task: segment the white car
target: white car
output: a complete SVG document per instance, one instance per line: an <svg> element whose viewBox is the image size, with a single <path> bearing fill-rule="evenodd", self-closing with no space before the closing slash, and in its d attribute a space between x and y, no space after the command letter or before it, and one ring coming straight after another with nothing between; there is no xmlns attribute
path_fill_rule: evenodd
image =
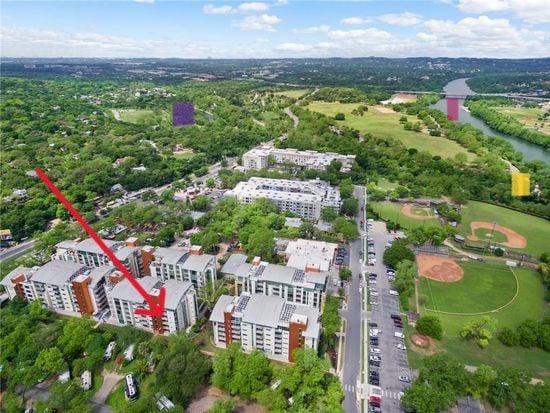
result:
<svg viewBox="0 0 550 413"><path fill-rule="evenodd" d="M406 350L406 346L403 344L397 344L397 348L401 350Z"/></svg>
<svg viewBox="0 0 550 413"><path fill-rule="evenodd" d="M379 304L378 301L373 301L372 300L371 305L378 305Z"/></svg>
<svg viewBox="0 0 550 413"><path fill-rule="evenodd" d="M380 329L376 328L372 328L368 331L371 333L380 334L382 331Z"/></svg>
<svg viewBox="0 0 550 413"><path fill-rule="evenodd" d="M404 339L404 337L405 337L403 333L399 332L395 332L394 335L397 338Z"/></svg>
<svg viewBox="0 0 550 413"><path fill-rule="evenodd" d="M376 354L380 354L381 352L382 351L378 348L376 348L372 347L371 349L370 347L370 352Z"/></svg>
<svg viewBox="0 0 550 413"><path fill-rule="evenodd" d="M371 291L370 295L374 297L380 296L378 295L380 294L376 291Z"/></svg>
<svg viewBox="0 0 550 413"><path fill-rule="evenodd" d="M399 296L399 293L398 292L394 290L390 290L389 293L391 295L395 296Z"/></svg>
<svg viewBox="0 0 550 413"><path fill-rule="evenodd" d="M369 356L369 360L376 361L381 361L381 357L377 356Z"/></svg>
<svg viewBox="0 0 550 413"><path fill-rule="evenodd" d="M369 335L369 337L378 337L379 334L377 333L370 332Z"/></svg>
<svg viewBox="0 0 550 413"><path fill-rule="evenodd" d="M369 279L369 284L376 284L377 283L376 279L371 279L370 281Z"/></svg>
<svg viewBox="0 0 550 413"><path fill-rule="evenodd" d="M398 377L399 381L406 382L410 382L410 378L408 376L402 375Z"/></svg>

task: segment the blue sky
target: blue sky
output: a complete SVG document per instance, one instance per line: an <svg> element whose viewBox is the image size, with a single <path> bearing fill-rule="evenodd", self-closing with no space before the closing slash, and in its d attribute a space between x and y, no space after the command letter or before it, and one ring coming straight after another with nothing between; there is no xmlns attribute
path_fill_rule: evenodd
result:
<svg viewBox="0 0 550 413"><path fill-rule="evenodd" d="M148 0L106 1L4 1L1 7L1 55L13 57L146 57L214 58L370 56L403 57L411 56L526 57L550 56L550 0L436 0L414 1L329 1L274 0L265 2Z"/></svg>

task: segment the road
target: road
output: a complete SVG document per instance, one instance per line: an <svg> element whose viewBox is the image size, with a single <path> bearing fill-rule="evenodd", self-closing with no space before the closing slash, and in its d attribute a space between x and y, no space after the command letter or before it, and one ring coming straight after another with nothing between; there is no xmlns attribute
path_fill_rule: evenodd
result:
<svg viewBox="0 0 550 413"><path fill-rule="evenodd" d="M18 257L26 253L30 249L34 248L36 240L32 239L32 240L27 241L15 246L9 248L5 250L0 253L0 261L9 258L14 257Z"/></svg>
<svg viewBox="0 0 550 413"><path fill-rule="evenodd" d="M376 289L379 295L371 298L371 311L367 313L368 321L377 323L382 332L379 338L380 355L382 360L380 368L371 368L379 371L380 379L380 387L382 391L382 411L391 413L403 411L400 401L400 395L409 385L398 380L398 376L403 375L413 379L408 363L406 351L398 349L396 345L405 343L402 339L394 337L394 332L404 330L394 327L390 314L400 314L398 297L388 294L391 288L386 272L386 268L382 262L383 255L387 241L396 235L388 234L384 222L378 221L373 223L367 235L374 241L374 248L377 261L375 265L366 267L367 271L376 273L378 276L375 284L368 286ZM365 337L366 354L371 355L368 338Z"/></svg>
<svg viewBox="0 0 550 413"><path fill-rule="evenodd" d="M345 354L344 358L341 379L345 397L342 405L347 413L354 413L359 411L357 402L358 400L357 388L360 383L360 370L361 364L359 363L361 352L361 307L362 303L361 299L359 275L361 272L361 250L362 240L360 238L351 243L349 250L349 267L352 272L352 281L346 286L347 298L347 308L342 313L346 321L345 346ZM360 206L364 204L364 191L363 187L354 187L354 196L358 198ZM360 223L360 216L356 217L358 227ZM362 211L358 214L362 217Z"/></svg>

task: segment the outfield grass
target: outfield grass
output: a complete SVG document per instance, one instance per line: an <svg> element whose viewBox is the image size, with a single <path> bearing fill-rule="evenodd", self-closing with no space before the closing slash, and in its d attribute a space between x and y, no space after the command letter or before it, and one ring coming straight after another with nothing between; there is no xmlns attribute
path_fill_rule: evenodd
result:
<svg viewBox="0 0 550 413"><path fill-rule="evenodd" d="M545 306L544 297L544 290L538 273L530 269L513 269L517 276L519 284L518 294L512 303L504 308L488 314L499 322L497 328L508 327L514 328L527 318L538 320L542 318L548 311ZM497 307L499 303L509 301L510 288L499 287L495 290L488 291L489 284L480 278L480 287L471 284L471 295L465 299L469 303L482 302L487 304L482 304L488 309ZM483 316L455 315L444 314L427 311L421 306L421 314L437 314L443 323L446 337L458 337L461 329L466 322L479 319ZM452 305L456 308L460 308L460 302L452 296L456 294L467 294L463 286L456 290L454 283L447 283L448 289L431 289L437 303L448 306ZM472 266L468 271L474 271L477 267L480 274L486 271L496 272L494 266L485 263L488 269L484 269L479 262L480 267ZM481 303L474 308L483 308ZM463 311L469 311L464 304ZM503 282L509 283L504 276ZM423 295L430 294L422 290ZM435 285L431 281L430 286ZM499 293L504 294L499 297Z"/></svg>
<svg viewBox="0 0 550 413"><path fill-rule="evenodd" d="M509 268L499 265L495 265L472 262L458 263L464 269L464 277L457 282L451 283L440 282L421 277L420 284L420 293L426 301L423 308L449 312L464 313L484 312L496 309L510 302L516 293L517 289L515 277Z"/></svg>
<svg viewBox="0 0 550 413"><path fill-rule="evenodd" d="M368 112L365 112L363 116L355 116L351 114L352 110L357 108L360 104L358 103L343 103L333 102L315 101L310 103L308 107L310 110L320 112L328 116L334 117L338 113L344 113L347 118L343 121L339 121L339 123L358 130L363 133L369 133L376 137L385 138L393 138L402 142L406 147L413 148L446 158L451 158L461 152L466 154L470 161L476 156L467 152L467 150L455 142L441 137L434 137L424 133L405 130L399 120L403 114L397 113L382 113L377 110L377 107L370 106ZM410 115L406 115L408 120L414 123L420 121L416 116Z"/></svg>
<svg viewBox="0 0 550 413"><path fill-rule="evenodd" d="M546 134L550 134L550 122L544 122L544 126L540 128L541 121L538 120L538 116L544 114L544 110L537 108L527 108L511 106L507 106L505 107L494 107L493 109L499 112L509 115L513 117L530 129L534 129L534 124L537 124L537 130Z"/></svg>
<svg viewBox="0 0 550 413"><path fill-rule="evenodd" d="M526 349L522 347L506 347L499 342L495 335L487 348L482 349L475 343L462 340L458 335L464 323L479 319L483 316L464 316L441 314L436 315L441 319L444 329L444 338L441 342L437 342L437 347L451 354L464 364L471 365L487 364L499 368L509 367L527 369L536 377L550 378L550 358L546 352L538 349ZM435 283L431 280L432 293L436 295L437 302L452 308L469 307L475 305L476 301L483 303L476 306L481 309L482 305L487 308L505 301L510 293L509 277L504 277L499 269L491 265L476 263L472 265L466 265L466 270L473 281L478 273L479 283L471 283L469 295L466 287L470 282L461 286L457 283L446 284L448 290L433 288ZM487 314L497 320L497 329L504 327L516 328L522 321L529 319L541 320L549 312L544 300L544 291L539 274L534 271L524 268L512 270L518 275L519 287L517 296L510 305L496 312ZM409 358L413 367L420 364L419 359L422 357L412 344L410 343ZM487 268L493 276L494 280L487 284L485 278ZM499 279L503 283L490 291L490 284ZM421 315L436 314L421 308ZM465 303L460 303L461 298Z"/></svg>
<svg viewBox="0 0 550 413"><path fill-rule="evenodd" d="M293 89L291 90L283 91L273 93L276 95L280 95L288 97L297 99L301 97L306 94L311 92L311 89Z"/></svg>
<svg viewBox="0 0 550 413"><path fill-rule="evenodd" d="M441 224L439 220L435 218L419 220L405 216L401 211L404 204L386 201L384 202L374 202L370 203L372 208L381 218L399 223L403 227L408 229L421 226L440 226Z"/></svg>
<svg viewBox="0 0 550 413"><path fill-rule="evenodd" d="M488 241L500 243L503 243L507 241L507 237L502 233L496 230L493 233L492 229L483 228L479 228L474 231L474 232L477 237L481 240L484 241Z"/></svg>
<svg viewBox="0 0 550 413"><path fill-rule="evenodd" d="M524 251L532 255L538 256L546 251L550 251L548 244L548 240L550 240L550 223L544 219L508 209L476 201L469 201L467 205L462 208L462 222L458 229L459 233L466 237L471 234L470 223L473 221L479 221L496 222L500 225L507 227L515 231L524 236L527 240L527 246Z"/></svg>

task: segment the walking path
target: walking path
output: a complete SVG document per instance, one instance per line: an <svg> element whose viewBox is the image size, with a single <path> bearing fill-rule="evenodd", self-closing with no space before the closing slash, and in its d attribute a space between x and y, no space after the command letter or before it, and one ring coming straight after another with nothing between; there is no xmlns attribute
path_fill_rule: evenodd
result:
<svg viewBox="0 0 550 413"><path fill-rule="evenodd" d="M297 128L299 124L299 118L291 111L290 107L286 107L284 110L284 113L291 117L294 123L294 128Z"/></svg>
<svg viewBox="0 0 550 413"><path fill-rule="evenodd" d="M104 378L101 388L93 395L90 401L95 404L104 404L108 396L112 390L119 381L123 379L123 375L118 374L108 371L104 371L102 374Z"/></svg>

